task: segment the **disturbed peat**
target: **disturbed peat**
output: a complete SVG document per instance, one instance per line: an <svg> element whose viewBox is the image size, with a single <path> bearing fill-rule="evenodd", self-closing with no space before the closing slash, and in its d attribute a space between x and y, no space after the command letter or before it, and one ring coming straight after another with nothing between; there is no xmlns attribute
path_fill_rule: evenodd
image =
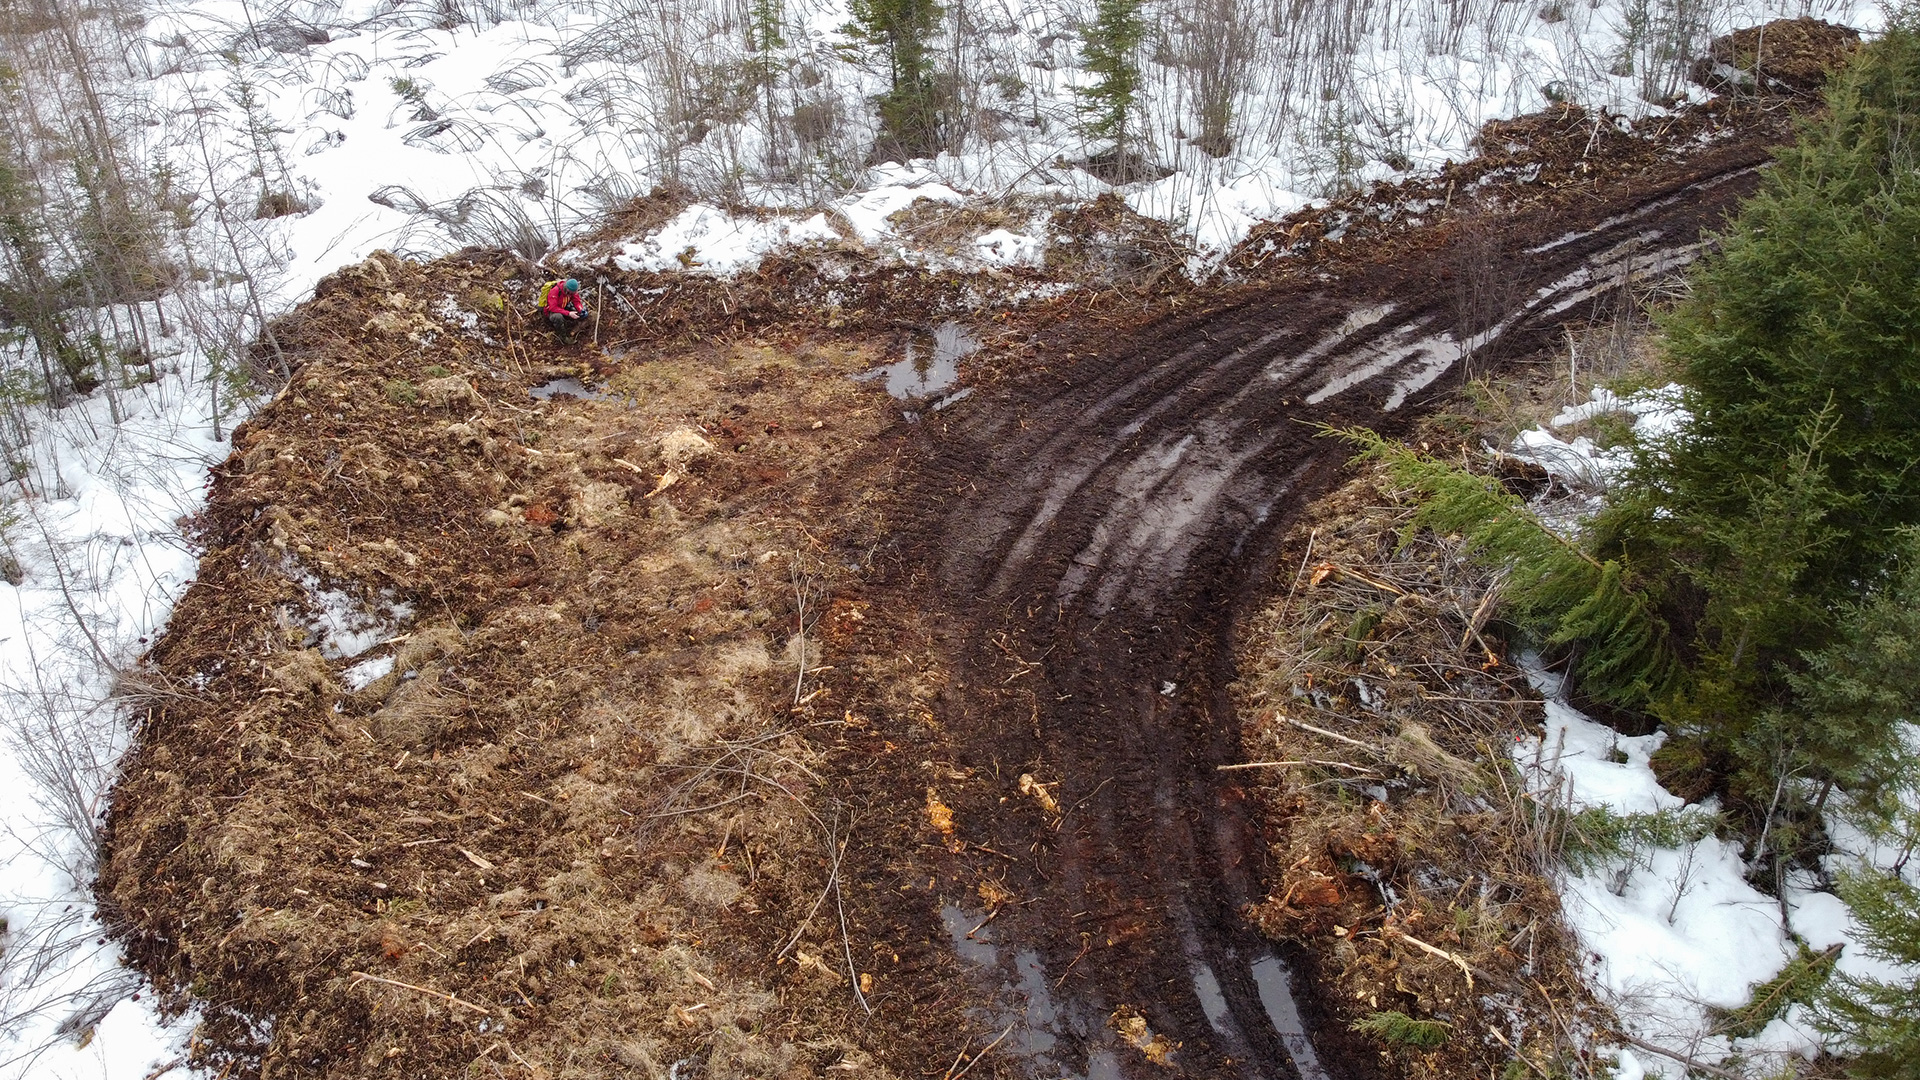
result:
<svg viewBox="0 0 1920 1080"><path fill-rule="evenodd" d="M1276 556L1304 506L1336 485L1349 451L1316 435L1315 424L1360 424L1398 433L1463 378L1536 356L1571 326L1605 314L1621 289L1684 266L1757 178L1770 144L1788 129L1784 109L1719 106L1633 139L1573 109L1501 127L1502 139L1538 139L1546 149L1528 168L1489 170L1445 199L1442 181L1415 213L1353 203L1298 220L1300 259L1274 260L1254 246L1238 264L1254 280L1219 297L1171 297L1169 318L1130 332L1089 319L1049 330L1032 377L985 394L973 407L926 426L900 517L908 542L890 591L933 600L940 651L954 657L947 707L921 770L897 776L898 789L928 788L921 826L948 878L978 883L948 895L979 928L967 942L999 1000L983 1013L1010 1035L1001 1074L1268 1076L1421 1074L1348 1025L1340 974L1318 964L1287 1002L1273 945L1246 913L1288 883L1264 829L1276 811L1220 766L1246 760L1233 686L1237 674L1233 627L1274 587ZM1296 1011L1319 1021L1311 1057L1294 1037ZM1524 162L1534 151L1502 143L1499 153ZM1304 238L1315 222L1330 222L1327 240Z"/></svg>
<svg viewBox="0 0 1920 1080"><path fill-rule="evenodd" d="M1310 421L1402 427L1472 367L1525 357L1629 283L1683 262L1753 179L1786 122L1777 101L1709 107L1633 138L1572 109L1499 130L1507 166L1429 183L1415 213L1357 199L1306 215L1251 241L1235 259L1236 285L1189 282L1180 253L1109 201L1056 219L1076 239L1047 270L963 276L871 264L844 250L778 256L739 280L609 274L623 299L602 312L600 345L558 350L523 324L542 276L506 257L476 252L423 267L381 255L332 277L276 332L294 368L288 388L240 431L195 530L206 551L198 580L126 694L140 725L113 803L99 895L136 963L166 992L206 1010L197 1056L238 1076L703 1075L1288 1075L1298 1055L1282 967L1245 911L1283 881L1265 808L1215 766L1245 760L1234 695L1234 620L1257 609L1286 529L1339 478L1345 452L1313 437ZM879 386L855 382L947 317L981 338L964 405L909 421ZM1378 1049L1344 1030L1347 1007L1300 984L1329 1075L1374 1075ZM593 395L530 396L556 378L574 378Z"/></svg>
<svg viewBox="0 0 1920 1080"><path fill-rule="evenodd" d="M1540 705L1492 632L1497 575L1465 558L1456 541L1403 531L1412 510L1382 488L1375 468L1310 507L1284 544L1286 590L1243 624L1239 643L1240 677L1233 688L1250 762L1228 770L1261 808L1270 869L1266 897L1246 912L1265 935L1297 947L1331 1027L1373 1023L1393 1014L1440 1025L1429 1046L1376 1038L1381 1069L1393 1076L1433 1078L1489 1074L1520 1056L1537 1068L1569 1074L1586 1052L1585 1033L1608 1024L1580 983L1579 951L1561 923L1552 880L1554 822L1530 798L1511 751L1518 738L1537 733Z"/></svg>
<svg viewBox="0 0 1920 1080"><path fill-rule="evenodd" d="M876 442L901 416L888 397L853 377L895 357L903 334L867 307L691 340L671 320L606 316L601 343L560 347L524 325L541 280L508 258L479 255L420 266L381 254L333 276L276 332L295 369L288 387L238 431L195 532L206 547L198 579L126 693L140 726L115 797L99 894L138 962L167 993L190 993L206 1012L196 1053L237 1076L459 1075L476 1062L548 1076L665 1075L678 1061L712 1076L890 1074L871 1054L877 1042L909 1062L962 1037L934 1008L956 962L893 929L927 913L893 913L870 871L877 837L845 776L887 750L829 682L859 631L872 538L883 535L894 451ZM841 282L838 293L937 311L956 290L1017 292L1017 279L954 285L892 277L867 293ZM673 296L686 312L739 303L736 286L691 282ZM938 682L909 670L883 683L905 711Z"/></svg>

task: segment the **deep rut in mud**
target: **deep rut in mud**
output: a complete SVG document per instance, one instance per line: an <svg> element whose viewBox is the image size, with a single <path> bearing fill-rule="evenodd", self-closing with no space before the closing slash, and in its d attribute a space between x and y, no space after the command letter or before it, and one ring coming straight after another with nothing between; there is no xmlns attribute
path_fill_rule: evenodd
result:
<svg viewBox="0 0 1920 1080"><path fill-rule="evenodd" d="M1229 698L1234 620L1269 572L1274 546L1297 509L1329 486L1349 452L1340 442L1315 439L1317 423L1397 430L1465 372L1535 353L1626 284L1688 262L1738 198L1754 189L1764 146L1727 144L1639 176L1572 192L1555 205L1479 228L1437 225L1423 256L1361 267L1337 279L1283 283L1204 314L1171 320L1027 385L979 399L929 439L911 500L923 525L910 578L934 584L965 681L951 736L957 766L1057 783L1058 823L992 804L958 808L981 847L1003 858L1007 886L1022 899L969 939L965 932L983 917L950 907L948 927L965 958L1000 973L1004 1046L1031 1076L1165 1074L1138 1049L1155 1034L1180 1073L1209 1076L1357 1078L1377 1073L1371 1051L1332 1029L1316 1034L1319 1054L1300 1036L1283 966L1238 910L1259 897L1263 851L1240 790L1214 768L1241 759L1239 728ZM1017 678L1027 694L1016 701L1000 689ZM1303 979L1303 1007L1317 1014Z"/></svg>

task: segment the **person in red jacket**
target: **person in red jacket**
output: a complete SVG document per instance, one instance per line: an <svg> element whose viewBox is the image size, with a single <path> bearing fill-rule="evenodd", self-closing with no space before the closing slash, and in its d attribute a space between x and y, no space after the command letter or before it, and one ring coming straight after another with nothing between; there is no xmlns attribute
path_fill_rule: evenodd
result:
<svg viewBox="0 0 1920 1080"><path fill-rule="evenodd" d="M577 279L569 278L552 282L547 287L544 303L545 318L562 344L570 343L575 330L590 318Z"/></svg>

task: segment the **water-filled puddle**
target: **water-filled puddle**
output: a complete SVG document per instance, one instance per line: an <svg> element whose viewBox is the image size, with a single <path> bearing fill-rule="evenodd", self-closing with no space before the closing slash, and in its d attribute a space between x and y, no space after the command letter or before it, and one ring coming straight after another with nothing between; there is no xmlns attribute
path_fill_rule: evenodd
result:
<svg viewBox="0 0 1920 1080"><path fill-rule="evenodd" d="M604 390L587 386L578 379L570 377L554 378L529 389L530 397L543 401L570 398L584 400L590 399L603 400L611 398Z"/></svg>
<svg viewBox="0 0 1920 1080"><path fill-rule="evenodd" d="M1260 999L1275 1030L1281 1037L1303 1080L1330 1080L1329 1075L1318 1060L1298 1011L1292 994L1287 968L1277 956L1268 955L1252 962L1251 969Z"/></svg>
<svg viewBox="0 0 1920 1080"><path fill-rule="evenodd" d="M990 930L982 924L984 920L970 916L955 904L945 904L941 910L942 923L952 938L956 950L963 959L985 967L997 962L997 950L990 937ZM969 929L979 926L970 934Z"/></svg>
<svg viewBox="0 0 1920 1080"><path fill-rule="evenodd" d="M951 386L957 380L959 363L979 350L981 343L971 330L957 322L947 320L930 333L916 334L909 339L904 359L860 374L857 379L883 382L889 394L901 400L921 400L937 395ZM945 403L959 400L961 395L955 395Z"/></svg>
<svg viewBox="0 0 1920 1080"><path fill-rule="evenodd" d="M1043 964L1034 950L1019 950L1013 957L1010 973L1003 966L991 919L950 903L941 908L941 919L959 957L980 968L1000 970L1006 1001L1018 1003L993 1022L998 1026L1012 1023L1008 1047L1058 1075L1074 1075L1055 1059L1061 1033L1072 1033L1081 1044L1099 1027L1098 1018L1076 1016L1056 1001ZM1269 953L1253 961L1250 966L1261 1004L1299 1072L1301 1080L1331 1080L1314 1051L1293 998L1287 968L1279 958ZM1230 1009L1214 971L1201 963L1193 974L1193 985L1209 1024L1223 1033L1231 1029ZM1120 1080L1120 1059L1111 1049L1086 1044L1087 1060L1083 1080Z"/></svg>
<svg viewBox="0 0 1920 1080"><path fill-rule="evenodd" d="M1196 968L1193 977L1194 988L1208 1022L1215 1031L1224 1033L1229 1030L1230 1009L1217 978L1211 968L1203 963Z"/></svg>
<svg viewBox="0 0 1920 1080"><path fill-rule="evenodd" d="M945 904L940 913L957 953L964 959L983 968L1000 968L1007 1001L1020 1003L993 1022L1010 1026L1008 1049L1046 1065L1053 1075L1071 1075L1053 1067L1052 1056L1058 1045L1058 1031L1087 1027L1085 1023L1074 1025L1055 1002L1043 963L1035 951L1022 949L1013 956L1011 978L1001 966L999 950L991 936L992 928L987 917L971 914L955 904ZM1118 1079L1111 1054L1090 1054L1088 1080Z"/></svg>

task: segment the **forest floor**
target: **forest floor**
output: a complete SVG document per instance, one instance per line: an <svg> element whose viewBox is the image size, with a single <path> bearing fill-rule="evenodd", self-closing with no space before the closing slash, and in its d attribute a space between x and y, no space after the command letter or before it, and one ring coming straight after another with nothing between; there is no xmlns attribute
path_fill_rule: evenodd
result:
<svg viewBox="0 0 1920 1080"><path fill-rule="evenodd" d="M197 583L125 692L139 728L113 803L99 897L134 961L170 1000L202 1010L195 1060L232 1076L748 1076L1285 1075L1482 1076L1519 1056L1550 1069L1593 1018L1544 882L1460 800L1491 745L1538 720L1498 644L1476 641L1470 582L1375 570L1393 517L1358 513L1381 500L1344 484L1347 447L1315 436L1315 423L1410 431L1470 375L1514 368L1696 252L1790 129L1794 99L1758 96L1687 109L1630 131L1572 107L1489 127L1480 158L1260 228L1231 259L1232 285L1190 282L1178 243L1113 200L1068 213L1047 269L962 275L874 265L833 249L779 256L732 280L607 271L598 338L562 346L527 323L544 276L498 253L470 252L421 266L381 255L331 276L275 333L292 378L240 431L192 531L205 550ZM1425 729L1342 727L1372 758L1304 744L1261 703L1304 673L1263 649L1301 619L1285 603L1373 611L1371 574L1418 601L1387 603L1342 662L1383 667L1385 693L1473 702L1422 713ZM968 398L898 402L872 377L942 318L961 320L980 347L963 361ZM1253 755L1337 761L1395 783L1375 807L1262 770L1218 771ZM1417 1052L1347 1030L1351 1021L1389 1008L1501 1034ZM1429 671L1365 645L1423 617L1452 659ZM672 214L645 202L581 249L592 255ZM962 214L919 222L929 241L993 227ZM1383 914L1385 889L1416 899Z"/></svg>

